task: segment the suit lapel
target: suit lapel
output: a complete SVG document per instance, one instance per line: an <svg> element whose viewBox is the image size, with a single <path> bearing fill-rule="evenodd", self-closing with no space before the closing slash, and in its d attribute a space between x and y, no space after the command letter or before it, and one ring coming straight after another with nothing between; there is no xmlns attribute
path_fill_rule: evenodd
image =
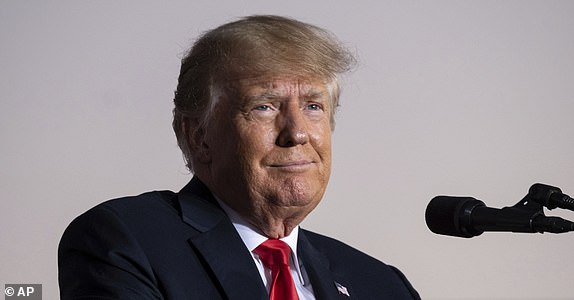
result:
<svg viewBox="0 0 574 300"><path fill-rule="evenodd" d="M299 230L298 247L298 254L302 257L303 265L312 285L316 300L317 299L353 299L352 289L350 285L343 277L333 273L330 268L330 262L324 255L315 248L307 238L303 230Z"/></svg>
<svg viewBox="0 0 574 300"><path fill-rule="evenodd" d="M206 187L198 180L194 178L178 195L181 208L183 221L200 232L189 239L190 244L205 262L226 295L228 299L268 299L267 293L251 255L233 226Z"/></svg>

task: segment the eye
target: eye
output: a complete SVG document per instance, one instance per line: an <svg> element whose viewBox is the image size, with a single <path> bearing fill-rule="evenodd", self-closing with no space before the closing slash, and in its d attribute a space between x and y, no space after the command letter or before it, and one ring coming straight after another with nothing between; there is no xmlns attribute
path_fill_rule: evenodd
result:
<svg viewBox="0 0 574 300"><path fill-rule="evenodd" d="M322 106L318 104L314 103L310 103L312 104L308 104L307 107L308 110L322 110Z"/></svg>
<svg viewBox="0 0 574 300"><path fill-rule="evenodd" d="M267 111L271 110L271 107L268 105L259 105L254 108L254 110L261 111Z"/></svg>

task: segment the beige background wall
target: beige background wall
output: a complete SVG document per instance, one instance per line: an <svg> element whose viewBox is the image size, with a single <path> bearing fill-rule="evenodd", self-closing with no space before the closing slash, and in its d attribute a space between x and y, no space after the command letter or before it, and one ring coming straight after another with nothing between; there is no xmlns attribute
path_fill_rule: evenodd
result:
<svg viewBox="0 0 574 300"><path fill-rule="evenodd" d="M574 1L169 1L0 1L0 283L42 283L46 300L58 298L56 251L61 232L74 217L105 199L157 189L179 190L189 179L170 127L172 100L182 54L200 32L243 15L262 13L289 15L330 29L358 54L360 66L346 81L335 135L334 170L328 193L319 208L304 222L304 227L336 237L402 269L425 299L572 299L574 295L574 235L488 233L470 240L432 235L424 224L424 211L431 198L438 194L475 196L495 208L517 203L535 181L560 186L565 193L574 194ZM574 212L549 213L574 220Z"/></svg>

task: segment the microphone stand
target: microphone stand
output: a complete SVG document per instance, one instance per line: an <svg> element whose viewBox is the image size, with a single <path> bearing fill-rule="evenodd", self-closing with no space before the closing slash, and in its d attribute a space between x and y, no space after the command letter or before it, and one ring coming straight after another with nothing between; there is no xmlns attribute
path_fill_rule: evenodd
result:
<svg viewBox="0 0 574 300"><path fill-rule="evenodd" d="M530 187L528 194L522 200L512 207L503 208L502 211L508 210L508 213L521 217L529 217L532 232L536 232L545 233L543 232L560 233L574 231L574 223L559 217L549 216L545 216L543 208L546 207L550 210L558 207L568 209L574 211L574 199L562 193L559 188L539 183L536 183Z"/></svg>

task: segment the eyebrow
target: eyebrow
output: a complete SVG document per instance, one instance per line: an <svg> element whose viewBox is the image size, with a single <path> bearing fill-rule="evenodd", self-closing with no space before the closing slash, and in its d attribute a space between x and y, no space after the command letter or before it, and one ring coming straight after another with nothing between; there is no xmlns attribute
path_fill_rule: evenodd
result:
<svg viewBox="0 0 574 300"><path fill-rule="evenodd" d="M256 95L244 97L249 102L256 102L262 100L270 100L274 99L287 98L283 95L273 90L268 90L263 92ZM307 100L313 100L321 98L327 93L323 91L317 91L311 90L305 94L301 96L302 99Z"/></svg>

